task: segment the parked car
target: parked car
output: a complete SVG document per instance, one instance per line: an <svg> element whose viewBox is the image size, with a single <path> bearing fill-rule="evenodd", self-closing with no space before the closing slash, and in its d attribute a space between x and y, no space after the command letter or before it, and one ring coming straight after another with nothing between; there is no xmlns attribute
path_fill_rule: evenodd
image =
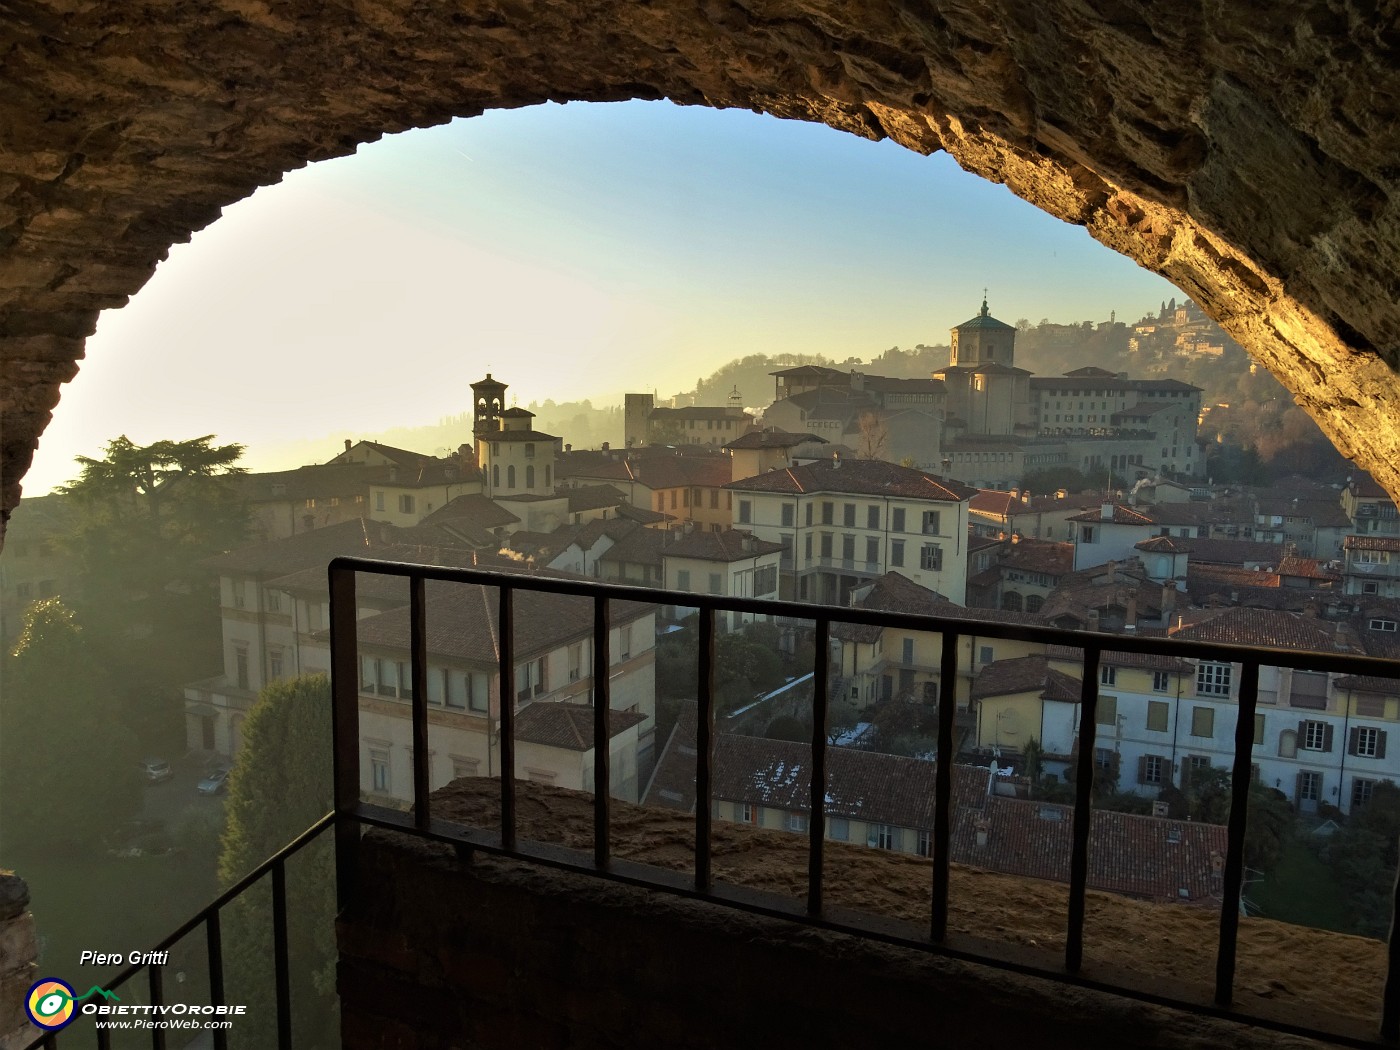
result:
<svg viewBox="0 0 1400 1050"><path fill-rule="evenodd" d="M153 783L163 782L173 777L174 773L168 762L162 759L154 758L146 758L141 764L142 774L147 781Z"/></svg>
<svg viewBox="0 0 1400 1050"><path fill-rule="evenodd" d="M217 768L210 771L197 785L197 792L204 794L219 794L226 788L226 781L230 771L226 768Z"/></svg>

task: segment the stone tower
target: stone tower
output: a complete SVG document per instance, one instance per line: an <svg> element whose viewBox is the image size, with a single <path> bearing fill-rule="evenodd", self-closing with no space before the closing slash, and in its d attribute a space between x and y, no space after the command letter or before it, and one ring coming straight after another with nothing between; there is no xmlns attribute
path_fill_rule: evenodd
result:
<svg viewBox="0 0 1400 1050"><path fill-rule="evenodd" d="M501 413L504 408L504 395L507 388L507 384L494 380L491 374L487 373L484 379L472 384L474 417L473 434L478 437L501 430L500 419Z"/></svg>

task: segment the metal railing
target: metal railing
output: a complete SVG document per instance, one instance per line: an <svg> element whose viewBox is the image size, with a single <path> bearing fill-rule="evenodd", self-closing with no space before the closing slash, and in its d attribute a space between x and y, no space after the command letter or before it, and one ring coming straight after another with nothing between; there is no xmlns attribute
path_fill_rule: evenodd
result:
<svg viewBox="0 0 1400 1050"><path fill-rule="evenodd" d="M263 878L271 877L273 936L273 965L279 1050L290 1050L292 1022L286 881L286 862L335 824L336 813L326 814L266 861L235 882L210 903L155 945L153 951L167 951L202 926L206 940L210 1007L226 1006L224 979L224 953L220 912ZM164 964L132 964L101 986L112 993L144 971L147 975L149 1003L142 1006L165 1006ZM76 1031L66 1028L41 1034L25 1046L24 1050L51 1050L72 1045ZM153 1050L163 1050L176 1044L166 1029L152 1028L150 1035ZM97 1050L110 1050L114 1028L95 1028L94 1033ZM228 1050L228 1031L220 1029L210 1029L214 1050ZM188 1030L175 1030L177 1039L194 1034ZM101 1020L117 1020L106 1016Z"/></svg>
<svg viewBox="0 0 1400 1050"><path fill-rule="evenodd" d="M1380 1018L1371 1032L1335 1029L1239 1010L1233 1003L1251 758L1261 665L1400 679L1400 662L1359 656L1072 631L975 620L976 610L955 618L716 596L530 575L338 558L329 565L335 809L155 946L167 948L201 925L206 927L212 1004L223 1002L223 963L219 911L265 875L272 877L278 1048L291 1047L291 1008L287 950L285 864L289 858L334 824L338 906L343 910L357 897L362 827L374 826L615 881L695 898L727 906L1260 1027L1360 1047L1392 1046L1400 1037L1400 941L1392 921ZM922 929L824 907L827 737L831 627L838 622L941 634L941 682L957 681L959 640L965 635L1072 647L1083 652L1078 739L1095 740L1100 661L1104 651L1174 656L1242 665L1213 994L1210 1002L1174 997L1149 986L1110 982L1084 973L1084 929L1095 748L1081 745L1077 753L1066 933L1062 962L1055 968L952 938L948 930L956 703L939 703L937 719L930 912ZM698 608L697 693L693 874L612 856L609 747L594 747L592 850L582 851L518 838L515 778L500 777L500 829L470 827L433 816L429 775L426 585L430 580L497 588L498 680L513 683L516 646L515 594L522 590L587 598L592 604L593 667L610 667L610 601ZM812 624L814 651L806 903L715 881L712 868L712 767L714 758L716 614L735 611ZM409 579L413 807L410 813L362 801L356 577L361 571ZM594 740L609 741L609 675L593 677ZM500 769L515 770L514 709L508 702L499 710ZM113 990L146 969L153 1003L162 1001L161 966L131 966L110 983ZM59 1033L37 1037L25 1050L58 1047ZM163 1050L166 1032L153 1030L152 1047ZM110 1047L108 1031L96 1031L98 1050ZM215 1050L226 1050L226 1034L215 1031Z"/></svg>

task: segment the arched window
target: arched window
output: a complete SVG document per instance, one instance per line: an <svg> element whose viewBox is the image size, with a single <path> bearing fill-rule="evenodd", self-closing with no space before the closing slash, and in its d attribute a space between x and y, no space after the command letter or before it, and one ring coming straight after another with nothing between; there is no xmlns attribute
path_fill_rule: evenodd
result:
<svg viewBox="0 0 1400 1050"><path fill-rule="evenodd" d="M1022 611L1023 605L1023 600L1021 595L1017 592L1007 592L1003 595L1002 608L1008 611Z"/></svg>
<svg viewBox="0 0 1400 1050"><path fill-rule="evenodd" d="M533 465L526 465L525 470L525 487L532 490L535 486L535 469Z"/></svg>
<svg viewBox="0 0 1400 1050"><path fill-rule="evenodd" d="M510 464L507 468L507 488L512 489L516 488L516 468L514 464Z"/></svg>
<svg viewBox="0 0 1400 1050"><path fill-rule="evenodd" d="M1044 598L1039 595L1031 595L1026 598L1025 605L1025 611L1032 613L1038 613L1044 604Z"/></svg>

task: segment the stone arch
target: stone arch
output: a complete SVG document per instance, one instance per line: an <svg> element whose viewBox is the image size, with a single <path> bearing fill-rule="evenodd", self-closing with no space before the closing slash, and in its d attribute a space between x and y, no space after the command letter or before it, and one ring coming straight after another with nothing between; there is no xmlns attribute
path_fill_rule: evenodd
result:
<svg viewBox="0 0 1400 1050"><path fill-rule="evenodd" d="M124 305L171 246L217 218L221 208L307 162L345 154L383 134L546 100L670 99L676 103L748 108L901 144L920 153L946 148L965 169L992 180L1176 283L1282 379L1340 448L1400 494L1400 394L1392 373L1400 338L1400 245L1397 35L1360 11L1300 0L1283 19L1257 19L1244 7L1193 2L1133 7L1106 0L991 0L772 6L600 0L400 6L283 0L160 10L34 1L7 19L0 175L0 507L8 513L63 382L71 380L100 310Z"/></svg>

